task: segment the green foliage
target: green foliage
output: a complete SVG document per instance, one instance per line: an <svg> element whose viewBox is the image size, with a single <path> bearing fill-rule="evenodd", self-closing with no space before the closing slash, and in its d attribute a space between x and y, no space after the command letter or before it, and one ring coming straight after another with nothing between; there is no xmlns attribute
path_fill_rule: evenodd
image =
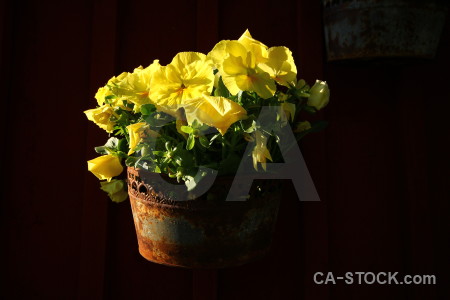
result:
<svg viewBox="0 0 450 300"><path fill-rule="evenodd" d="M156 173L163 173L184 183L189 191L193 190L202 180L207 175L206 171L199 171L200 166L217 170L220 175L233 174L238 168L248 144L255 145L255 136L258 131L267 137L267 147L274 161L279 161L281 157L279 145L280 137L275 134L280 127L287 126L292 126L300 120L304 120L303 111L307 115L317 113L316 108L308 105L310 87L303 83L289 88L278 86L278 90L273 97L266 99L261 98L257 93L245 91L232 96L220 77L216 86L213 91L213 95L227 98L241 105L247 111L247 117L232 124L223 136L214 128L196 121L189 123L177 124L174 117L158 110L153 104L145 104L140 107L138 112L133 111L135 105L123 99L123 106L115 109L112 119L115 124L114 137L110 138L106 144L94 149L101 154L112 154L121 157L126 166L144 169ZM264 125L265 131L257 122L262 106L280 106L283 102L288 103L295 108L293 119L282 120L281 113L268 127ZM137 123L143 123L154 132L153 136L143 131L143 137L134 149L134 153L128 155L130 138L127 126ZM323 121L311 122L311 128L294 134L298 140L310 133L322 130L327 126L327 122ZM117 101L114 95L106 96L105 101Z"/></svg>

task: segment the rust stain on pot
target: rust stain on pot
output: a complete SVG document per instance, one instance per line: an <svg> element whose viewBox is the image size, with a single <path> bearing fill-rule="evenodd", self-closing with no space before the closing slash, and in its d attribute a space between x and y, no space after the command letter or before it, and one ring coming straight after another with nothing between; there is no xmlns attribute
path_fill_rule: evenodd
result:
<svg viewBox="0 0 450 300"><path fill-rule="evenodd" d="M333 61L353 59L364 59L397 57L414 58L434 58L448 9L448 2L440 0L429 1L409 0L325 0L323 11L325 41L328 60Z"/></svg>
<svg viewBox="0 0 450 300"><path fill-rule="evenodd" d="M154 262L167 265L194 268L219 268L240 265L263 256L268 252L278 211L280 181L259 181L252 187L248 201L226 202L226 197L233 178L217 178L215 183L208 193L194 200L184 201L174 201L168 196L170 193L159 190L151 184L151 176L161 176L145 171L128 168L128 183L130 199L138 239L139 251L143 257Z"/></svg>

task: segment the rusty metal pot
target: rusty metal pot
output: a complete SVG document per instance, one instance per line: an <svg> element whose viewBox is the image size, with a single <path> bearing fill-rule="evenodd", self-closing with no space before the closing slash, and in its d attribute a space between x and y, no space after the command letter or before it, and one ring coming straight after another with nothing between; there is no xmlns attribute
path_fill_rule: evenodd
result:
<svg viewBox="0 0 450 300"><path fill-rule="evenodd" d="M360 59L389 58L422 58L429 59L434 57L438 45L448 9L448 0L432 0L428 1L418 0L323 0L323 13L325 40L328 61L334 61Z"/></svg>
<svg viewBox="0 0 450 300"><path fill-rule="evenodd" d="M128 167L128 188L140 253L146 260L165 265L192 268L220 268L241 265L264 256L269 250L279 207L280 181L255 181L251 189L248 201L225 201L228 190L232 183L232 177L217 178L213 185L206 194L193 200L183 201L172 201L169 191L158 190L157 185L151 184L155 177L161 175Z"/></svg>

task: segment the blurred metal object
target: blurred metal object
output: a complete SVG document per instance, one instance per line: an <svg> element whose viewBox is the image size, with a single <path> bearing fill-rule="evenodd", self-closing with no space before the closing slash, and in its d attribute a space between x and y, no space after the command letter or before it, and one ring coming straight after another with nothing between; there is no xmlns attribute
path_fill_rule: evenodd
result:
<svg viewBox="0 0 450 300"><path fill-rule="evenodd" d="M171 201L170 191L162 191L152 185L152 177L161 175L128 167L128 187L139 247L139 251L143 257L150 261L165 265L192 268L220 268L241 265L262 257L268 252L271 242L278 211L279 203L280 181L260 181L254 183L248 201L225 201L230 186L234 178L217 178L212 188L204 195L195 200L183 201Z"/></svg>
<svg viewBox="0 0 450 300"><path fill-rule="evenodd" d="M415 0L323 0L323 14L325 41L328 61L334 61L358 59L389 58L421 58L430 59L434 57L437 49L448 9L448 2L443 0L420 1Z"/></svg>

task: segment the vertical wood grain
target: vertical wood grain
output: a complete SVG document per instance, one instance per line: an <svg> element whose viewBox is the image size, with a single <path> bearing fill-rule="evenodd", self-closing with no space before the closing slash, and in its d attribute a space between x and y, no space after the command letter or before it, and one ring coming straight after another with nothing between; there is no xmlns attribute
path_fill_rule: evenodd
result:
<svg viewBox="0 0 450 300"><path fill-rule="evenodd" d="M80 255L80 264L78 288L78 299L99 299L103 298L107 233L107 217L108 197L100 190L97 178L87 173L84 181L83 208L81 217L82 223L82 229ZM98 0L93 2L93 10L91 18L90 52L90 65L89 74L86 74L89 81L89 96L84 101L86 110L96 106L94 96L99 86L103 86L109 78L114 76L116 56L116 45L117 1L108 1ZM87 159L95 158L97 154L93 151L93 147L100 145L99 127L90 125L85 132L86 140L85 150Z"/></svg>

